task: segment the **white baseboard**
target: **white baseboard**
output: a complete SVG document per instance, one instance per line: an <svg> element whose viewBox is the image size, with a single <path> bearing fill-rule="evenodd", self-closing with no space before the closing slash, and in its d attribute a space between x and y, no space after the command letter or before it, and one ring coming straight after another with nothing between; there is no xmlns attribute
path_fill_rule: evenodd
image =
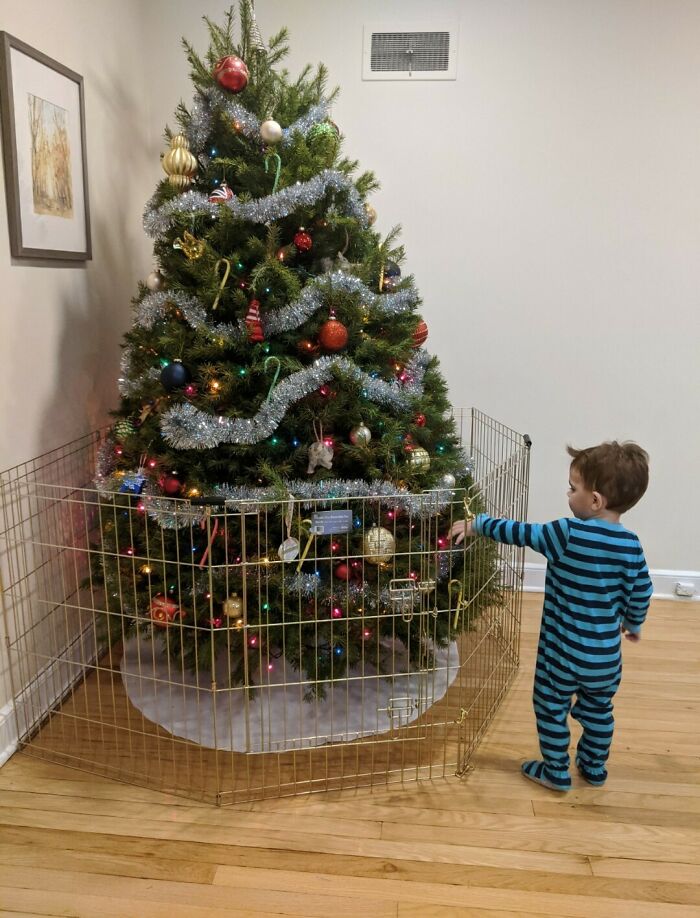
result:
<svg viewBox="0 0 700 918"><path fill-rule="evenodd" d="M84 678L84 664L82 660L82 647L94 647L94 629L91 623L79 634L74 637L64 651L62 659L54 660L36 675L29 686L22 690L16 699L5 704L0 710L0 767L18 750L20 736L28 736L47 713L76 685ZM93 655L86 665L91 665L95 659Z"/></svg>
<svg viewBox="0 0 700 918"><path fill-rule="evenodd" d="M0 709L0 767L7 761L16 750L18 745L18 740L13 702L11 700Z"/></svg>
<svg viewBox="0 0 700 918"><path fill-rule="evenodd" d="M684 603L700 601L700 572L694 572L656 569L649 571L654 589L654 597L661 599L672 599ZM544 592L546 563L526 562L525 566L523 588L525 592ZM691 582L695 585L695 595L691 597L680 597L675 594L675 586L678 581Z"/></svg>

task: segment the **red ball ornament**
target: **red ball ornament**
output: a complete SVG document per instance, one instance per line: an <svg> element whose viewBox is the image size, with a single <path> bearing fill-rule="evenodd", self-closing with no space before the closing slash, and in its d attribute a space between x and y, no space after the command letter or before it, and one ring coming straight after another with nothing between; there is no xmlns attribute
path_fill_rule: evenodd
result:
<svg viewBox="0 0 700 918"><path fill-rule="evenodd" d="M298 251L303 252L307 252L312 248L313 242L311 235L306 232L305 230L301 229L295 235L293 239L294 244Z"/></svg>
<svg viewBox="0 0 700 918"><path fill-rule="evenodd" d="M348 341L348 330L342 323L335 319L330 319L322 325L319 331L318 339L323 348L329 351L338 351L343 349L346 345Z"/></svg>
<svg viewBox="0 0 700 918"><path fill-rule="evenodd" d="M420 413L415 416L414 421L416 425L420 427L424 427L426 423L426 415Z"/></svg>
<svg viewBox="0 0 700 918"><path fill-rule="evenodd" d="M249 76L248 69L244 61L240 58L234 55L230 55L220 59L216 64L213 71L213 77L221 87L237 94L247 87Z"/></svg>
<svg viewBox="0 0 700 918"><path fill-rule="evenodd" d="M182 491L182 483L174 474L163 477L161 485L165 494L169 496L176 496Z"/></svg>
<svg viewBox="0 0 700 918"><path fill-rule="evenodd" d="M336 566L334 570L334 574L337 579L349 580L352 575L352 570L347 563L341 563Z"/></svg>
<svg viewBox="0 0 700 918"><path fill-rule="evenodd" d="M427 339L429 334L428 327L425 321L421 319L416 328L413 334L413 346L417 348L423 345Z"/></svg>

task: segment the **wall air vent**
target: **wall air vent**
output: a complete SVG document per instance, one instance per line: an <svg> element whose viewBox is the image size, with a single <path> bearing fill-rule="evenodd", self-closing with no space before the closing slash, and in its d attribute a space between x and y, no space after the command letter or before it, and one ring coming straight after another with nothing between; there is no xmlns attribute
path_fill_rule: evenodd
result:
<svg viewBox="0 0 700 918"><path fill-rule="evenodd" d="M454 80L456 76L456 64L458 32L458 23L421 25L411 24L404 28L398 28L395 23L366 25L364 31L363 56L363 80Z"/></svg>

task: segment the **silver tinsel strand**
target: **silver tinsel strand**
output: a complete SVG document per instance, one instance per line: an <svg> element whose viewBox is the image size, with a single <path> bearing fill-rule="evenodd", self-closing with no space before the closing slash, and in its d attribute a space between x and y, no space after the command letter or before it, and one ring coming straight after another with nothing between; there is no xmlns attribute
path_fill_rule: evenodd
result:
<svg viewBox="0 0 700 918"><path fill-rule="evenodd" d="M129 397L139 392L144 379L154 381L159 380L161 371L159 368L152 368L140 377L135 379L131 378L132 371L131 364L132 350L130 346L126 346L123 350L120 362L120 375L117 380L119 392L124 397Z"/></svg>
<svg viewBox="0 0 700 918"><path fill-rule="evenodd" d="M252 418L230 418L210 415L187 402L172 407L162 414L160 423L162 434L168 444L179 449L208 449L227 443L253 445L272 435L292 405L332 379L334 369L338 369L362 386L362 396L375 403L387 405L397 410L408 410L412 400L423 393L423 378L430 356L424 351L420 351L405 368L409 380L403 384L396 380L390 383L369 375L348 358L340 356L327 356L319 358L310 367L289 376L277 385L270 397Z"/></svg>
<svg viewBox="0 0 700 918"><path fill-rule="evenodd" d="M186 192L156 208L152 200L147 204L143 219L144 228L147 234L154 238L166 232L175 221L177 215L191 217L207 215L213 219L217 218L221 208L226 207L240 220L258 223L266 223L286 217L301 207L314 205L329 189L347 194L346 213L355 218L363 228L369 224L359 193L349 177L339 171L326 169L308 181L290 186L270 195L249 202L241 202L235 197L223 203L209 203L207 194L193 190Z"/></svg>
<svg viewBox="0 0 700 918"><path fill-rule="evenodd" d="M269 336L297 328L318 311L325 307L328 294L340 291L359 296L370 312L378 316L397 316L413 308L418 301L418 294L412 287L395 293L377 294L370 290L358 277L340 271L318 277L306 286L297 300L281 309L262 317L263 332ZM247 338L248 333L243 319L237 325L224 323L215 324L209 321L206 309L196 297L179 291L159 291L145 295L135 309L134 325L150 329L155 322L167 314L167 303L175 304L191 327L227 342L239 341ZM122 377L128 375L122 365Z"/></svg>
<svg viewBox="0 0 700 918"><path fill-rule="evenodd" d="M207 153L206 145L212 131L215 110L223 111L229 119L238 123L240 134L257 143L264 143L260 134L260 121L254 114L217 87L212 87L204 93L200 93L194 100L190 114L190 122L186 131L192 152L200 158ZM296 133L306 134L316 125L327 119L329 114L329 106L327 102L323 102L310 108L308 112L292 124L283 129L283 135L279 145L284 146L292 142Z"/></svg>

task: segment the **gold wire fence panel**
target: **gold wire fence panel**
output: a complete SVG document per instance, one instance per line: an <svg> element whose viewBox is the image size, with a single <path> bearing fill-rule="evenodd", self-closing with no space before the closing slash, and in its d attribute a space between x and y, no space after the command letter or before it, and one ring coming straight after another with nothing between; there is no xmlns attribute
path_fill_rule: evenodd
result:
<svg viewBox="0 0 700 918"><path fill-rule="evenodd" d="M204 505L186 537L169 543L159 522L150 520L140 499L125 503L92 487L97 452L105 437L99 431L0 475L3 613L19 744L28 754L123 781L218 804L240 803L262 798L463 774L518 668L523 551L476 539L455 551L446 536L453 521L415 508L403 522L410 536L397 553L351 539L377 519L377 497ZM474 409L456 412L457 427L474 469L469 491L454 490L453 508L468 502L493 516L527 517L529 440ZM314 582L315 568L339 572L328 596ZM138 525L145 534L145 549L133 550L128 533ZM166 595L149 589L145 606L142 585L152 580L168 584ZM172 499L175 514L192 514L191 502ZM113 562L119 566L116 581L100 574ZM213 596L222 590L232 598L223 607ZM297 540L296 550L284 552L285 539ZM383 520L391 532L392 510Z"/></svg>

